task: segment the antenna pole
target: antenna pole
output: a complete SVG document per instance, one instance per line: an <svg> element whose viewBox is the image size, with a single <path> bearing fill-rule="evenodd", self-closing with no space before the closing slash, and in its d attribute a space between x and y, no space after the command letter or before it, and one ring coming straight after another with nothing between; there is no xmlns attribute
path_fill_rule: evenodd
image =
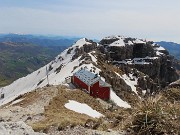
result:
<svg viewBox="0 0 180 135"><path fill-rule="evenodd" d="M46 68L46 72L48 85L49 85L49 83L48 72L47 65Z"/></svg>

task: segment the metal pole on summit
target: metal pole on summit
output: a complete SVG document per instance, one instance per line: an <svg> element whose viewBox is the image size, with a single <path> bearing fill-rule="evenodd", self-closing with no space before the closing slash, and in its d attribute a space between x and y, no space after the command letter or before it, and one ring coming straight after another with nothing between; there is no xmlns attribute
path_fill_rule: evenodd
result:
<svg viewBox="0 0 180 135"><path fill-rule="evenodd" d="M2 93L2 89L1 87L0 94L0 98L1 100Z"/></svg>
<svg viewBox="0 0 180 135"><path fill-rule="evenodd" d="M48 74L48 70L46 65L46 72L48 85L49 87L49 83Z"/></svg>
<svg viewBox="0 0 180 135"><path fill-rule="evenodd" d="M2 87L0 94L0 99L3 99L4 97L3 89Z"/></svg>

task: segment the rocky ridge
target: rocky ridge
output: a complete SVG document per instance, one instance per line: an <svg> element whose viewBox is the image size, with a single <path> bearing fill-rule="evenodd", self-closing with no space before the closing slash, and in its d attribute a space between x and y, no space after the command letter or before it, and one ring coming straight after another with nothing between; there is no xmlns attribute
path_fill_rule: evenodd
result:
<svg viewBox="0 0 180 135"><path fill-rule="evenodd" d="M10 85L0 89L5 91L6 98L0 101L2 105L11 100L11 96L16 97L20 94L28 92L37 88L43 87L47 85L56 85L65 83L65 78L70 76L81 68L85 67L94 72L104 77L106 81L112 85L112 88L117 89L116 92L121 93L121 99L125 97L122 95L128 95L129 91L130 91L137 96L143 97L143 96L156 93L169 84L177 80L179 76L176 72L172 64L173 58L169 54L167 50L153 42L140 39L133 38L120 36L111 36L103 39L98 43L92 41L85 38L79 40L59 55L52 61L50 63L29 75L27 77L21 78ZM117 72L114 72L112 67L117 67ZM14 87L17 87L17 90L14 90ZM110 68L107 68L109 64ZM6 100L7 97L10 100ZM17 94L13 94L12 91L15 93ZM124 94L121 92L124 91Z"/></svg>
<svg viewBox="0 0 180 135"><path fill-rule="evenodd" d="M176 81L178 79L178 75L175 70L173 66L173 57L169 55L168 51L164 49L164 48L153 42L140 39L118 36L114 36L110 37L106 37L100 41L101 46L100 47L100 51L106 55L107 60L111 61L111 63L118 66L122 69L128 70L127 69L128 67L132 69L133 68L143 73L148 77L153 80L154 83L156 83L158 88L160 89L165 87L172 82ZM148 87L148 89L152 89L154 88Z"/></svg>

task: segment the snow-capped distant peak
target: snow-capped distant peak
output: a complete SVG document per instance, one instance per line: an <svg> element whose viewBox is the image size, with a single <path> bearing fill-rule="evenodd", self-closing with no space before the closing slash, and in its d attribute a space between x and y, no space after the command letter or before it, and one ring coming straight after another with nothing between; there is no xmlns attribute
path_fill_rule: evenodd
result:
<svg viewBox="0 0 180 135"><path fill-rule="evenodd" d="M120 39L116 41L109 45L110 46L125 46L124 40L122 39Z"/></svg>
<svg viewBox="0 0 180 135"><path fill-rule="evenodd" d="M152 46L156 54L156 56L159 56L157 57L164 55L164 51L166 51L166 49L150 40L145 39L141 39L128 37L116 35L111 35L113 36L109 36L102 39L101 42L103 45L107 45L111 47L125 47L130 45L131 46L139 44L150 45Z"/></svg>
<svg viewBox="0 0 180 135"><path fill-rule="evenodd" d="M88 44L92 44L89 42L88 41L86 38L81 38L83 39L79 39L72 47L76 47L81 48L83 45Z"/></svg>
<svg viewBox="0 0 180 135"><path fill-rule="evenodd" d="M156 46L155 50L160 51L164 50L166 49L161 46L157 47Z"/></svg>
<svg viewBox="0 0 180 135"><path fill-rule="evenodd" d="M106 40L111 39L122 39L127 38L127 37L119 35L113 35L105 37L102 39L108 39Z"/></svg>
<svg viewBox="0 0 180 135"><path fill-rule="evenodd" d="M147 43L142 40L138 39L137 39L133 42L139 44L144 44Z"/></svg>

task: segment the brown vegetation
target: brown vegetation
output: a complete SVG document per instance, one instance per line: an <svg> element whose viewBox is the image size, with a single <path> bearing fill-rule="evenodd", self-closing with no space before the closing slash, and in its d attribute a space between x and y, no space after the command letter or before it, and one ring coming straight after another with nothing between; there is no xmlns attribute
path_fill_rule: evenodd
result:
<svg viewBox="0 0 180 135"><path fill-rule="evenodd" d="M92 97L80 90L69 90L66 88L62 86L59 86L58 88L58 92L57 96L53 98L50 102L48 106L45 107L45 119L39 122L32 125L34 130L38 131L43 130L45 131L46 130L51 126L57 126L59 130L61 130L68 126L84 125L82 126L84 126L88 119L89 120L96 121L98 120L94 119L87 115L78 113L65 108L65 103L68 103L68 100L74 100L81 103L85 103L92 107L94 109L103 114L107 113L105 112L107 111L103 109L98 101Z"/></svg>
<svg viewBox="0 0 180 135"><path fill-rule="evenodd" d="M127 125L132 131L133 134L144 135L151 135L176 134L180 134L180 103L178 102L171 102L176 99L177 96L179 96L179 90L167 90L167 91L154 97L150 97L147 99L139 103L133 110L132 117L132 122L130 127L128 123ZM176 91L177 93L174 92Z"/></svg>
<svg viewBox="0 0 180 135"><path fill-rule="evenodd" d="M41 131L48 132L49 127L55 127L59 130L63 130L67 127L73 127L79 125L83 126L83 127L92 129L101 130L107 131L107 129L120 130L126 130L130 132L130 134L147 135L176 134L180 134L180 99L179 101L180 94L179 89L169 89L159 94L154 97L150 97L141 101L134 103L135 104L132 108L128 109L117 108L112 106L112 108L103 108L103 105L99 101L80 90L70 90L63 86L56 86L55 88L58 92L54 98L50 101L48 106L45 106L44 119L36 123L32 124L33 129L37 131ZM101 113L105 116L98 119L95 119L87 115L74 112L64 107L65 104L68 103L68 100L74 100L81 103L86 103L94 109ZM21 107L25 107L30 104L35 103L36 101L43 91L39 91L30 92L20 97L24 99L18 103ZM48 89L51 89L51 87L45 87L46 91L48 95Z"/></svg>
<svg viewBox="0 0 180 135"><path fill-rule="evenodd" d="M163 94L168 100L172 102L172 103L176 101L180 101L180 89L175 88L171 88L163 92Z"/></svg>

